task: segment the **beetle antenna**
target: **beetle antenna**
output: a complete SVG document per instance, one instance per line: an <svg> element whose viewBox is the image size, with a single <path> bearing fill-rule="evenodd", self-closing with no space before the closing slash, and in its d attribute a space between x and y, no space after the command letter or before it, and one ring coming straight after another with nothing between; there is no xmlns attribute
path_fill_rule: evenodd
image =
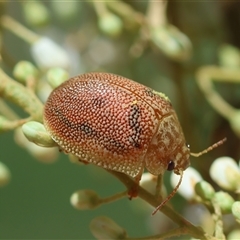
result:
<svg viewBox="0 0 240 240"><path fill-rule="evenodd" d="M183 177L183 171L179 171L180 175L180 178L178 183L171 193L168 196L164 201L162 201L160 205L156 207L154 211L152 212L152 216L156 214L156 212L160 210L171 198L175 195L178 189L181 184Z"/></svg>
<svg viewBox="0 0 240 240"><path fill-rule="evenodd" d="M198 153L192 153L191 151L190 155L196 157L198 157L206 153L207 153L212 150L223 144L227 139L228 138L225 138L212 145L206 149Z"/></svg>

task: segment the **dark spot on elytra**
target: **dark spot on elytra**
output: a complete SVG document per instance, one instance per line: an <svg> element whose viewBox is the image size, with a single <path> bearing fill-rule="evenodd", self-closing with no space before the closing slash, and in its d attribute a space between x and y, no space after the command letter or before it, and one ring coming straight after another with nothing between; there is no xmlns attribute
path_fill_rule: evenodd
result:
<svg viewBox="0 0 240 240"><path fill-rule="evenodd" d="M113 152L121 153L125 151L126 150L126 146L122 143L121 142L114 139L108 139L104 144L104 146L108 151Z"/></svg>
<svg viewBox="0 0 240 240"><path fill-rule="evenodd" d="M139 141L140 136L142 132L142 127L141 129L140 121L141 111L138 105L136 104L135 104L131 106L131 109L129 113L129 125L133 132L129 137L129 139L130 143L134 145L134 147L139 148L141 147Z"/></svg>
<svg viewBox="0 0 240 240"><path fill-rule="evenodd" d="M85 123L79 124L80 123L75 123L65 116L60 110L56 109L55 113L58 117L61 122L64 122L65 127L66 126L72 131L80 130L80 131L85 133L86 135L90 137L90 136L94 136L96 135L96 131L92 129L92 128L89 124Z"/></svg>
<svg viewBox="0 0 240 240"><path fill-rule="evenodd" d="M83 132L88 136L92 136L95 135L95 132L88 124L84 123L79 125L79 129Z"/></svg>

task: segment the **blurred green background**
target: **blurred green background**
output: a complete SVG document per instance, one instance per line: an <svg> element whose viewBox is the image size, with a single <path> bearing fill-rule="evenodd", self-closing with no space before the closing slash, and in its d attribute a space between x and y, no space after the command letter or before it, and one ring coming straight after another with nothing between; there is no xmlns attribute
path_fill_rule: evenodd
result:
<svg viewBox="0 0 240 240"><path fill-rule="evenodd" d="M23 3L7 1L0 3L0 13L9 15L40 35L49 37L65 48L71 56L71 76L90 71L102 71L116 73L142 83L158 91L164 92L172 101L181 122L187 141L191 146L193 152L199 151L224 137L228 138L227 143L203 157L192 160L192 165L198 169L205 178L209 180L208 171L210 164L216 157L224 155L239 159L239 140L229 126L229 123L214 111L207 102L197 86L195 79L196 70L201 66L219 64L219 50L222 45L227 43L238 48L240 44L240 3L232 1L169 1L167 9L167 17L169 22L175 26L190 39L192 46L192 54L189 59L177 61L170 58L151 42L144 45L143 52L138 56L134 56L130 50L139 38L141 31L139 26L130 28L129 22L123 22L123 28L121 33L113 37L101 31L98 26L98 18L92 3L87 1L67 2L49 1L43 3L47 10L46 17L40 24L35 22L27 17L30 10ZM11 172L12 178L10 184L0 189L0 239L7 239L21 238L26 239L93 239L89 229L89 222L96 216L105 215L111 218L127 230L129 236L138 237L156 233L162 228L160 219L150 220L151 209L141 209L147 207L134 200L123 199L115 203L109 204L92 211L77 211L70 204L70 197L73 192L79 189L95 189L102 197L124 190L123 186L115 179L103 170L93 166L80 166L70 163L66 155L60 154L57 162L45 164L35 159L27 152L16 144L13 138L13 133L9 132L0 135L0 160L7 165ZM30 52L30 45L8 31L2 28L2 55L5 69L10 75L14 65L21 60L27 60L33 62ZM236 85L225 83L216 85L217 89L229 103L236 107L240 106L239 98L240 90ZM149 1L124 1L136 11L145 16ZM184 208L185 201L176 195L172 200L174 207L180 211ZM168 174L165 182L168 187ZM39 12L36 9L35 18ZM23 113L17 109L20 115Z"/></svg>

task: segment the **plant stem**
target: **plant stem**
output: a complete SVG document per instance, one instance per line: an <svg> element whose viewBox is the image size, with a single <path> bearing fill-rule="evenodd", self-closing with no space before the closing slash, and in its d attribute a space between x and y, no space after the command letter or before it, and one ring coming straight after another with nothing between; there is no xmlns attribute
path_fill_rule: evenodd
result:
<svg viewBox="0 0 240 240"><path fill-rule="evenodd" d="M167 1L165 0L161 0L163 1L149 1L148 3L147 16L147 20L149 24L149 27L156 28L158 28L166 25L167 23L166 11L167 5Z"/></svg>
<svg viewBox="0 0 240 240"><path fill-rule="evenodd" d="M103 1L93 1L92 3L98 16L99 17L103 16L108 13L107 6L106 8L106 3Z"/></svg>
<svg viewBox="0 0 240 240"><path fill-rule="evenodd" d="M232 70L221 68L214 66L209 66L207 67L203 67L198 71L196 75L197 77L197 82L200 88L203 92L206 98L215 110L225 118L229 120L231 120L232 116L236 113L237 109L234 108L223 99L215 90L212 83L213 80L221 82L227 81L226 82L240 83L240 71L238 70Z"/></svg>
<svg viewBox="0 0 240 240"><path fill-rule="evenodd" d="M19 83L10 78L1 68L0 70L0 95L5 98L11 101L22 108L23 109L31 116L32 120L42 122L43 106L41 102L33 92L25 87Z"/></svg>
<svg viewBox="0 0 240 240"><path fill-rule="evenodd" d="M6 15L3 15L0 20L1 20L1 24L2 26L10 31L16 35L21 38L25 41L31 44L32 44L38 40L41 37L25 27L21 24L12 18Z"/></svg>
<svg viewBox="0 0 240 240"><path fill-rule="evenodd" d="M9 120L4 117L0 115L0 133L7 131L13 130L22 125L30 120L30 118L21 119L13 120Z"/></svg>
<svg viewBox="0 0 240 240"><path fill-rule="evenodd" d="M197 227L192 224L177 213L167 204L161 208L161 212L165 214L167 216L180 227L181 231L182 232L177 234L181 235L179 234L185 234L190 235L195 238L205 240L215 239L214 237L210 236L209 236L199 227ZM141 187L132 179L128 176L122 173L117 172L108 170L111 174L118 178L127 188L128 189L137 188L138 186L138 197L142 198L144 200L154 207L157 207L159 204L159 200L155 196L151 194Z"/></svg>
<svg viewBox="0 0 240 240"><path fill-rule="evenodd" d="M212 205L214 209L214 213L212 215L213 219L215 223L215 235L217 239L226 239L226 238L223 232L223 228L222 213L220 208L218 204L218 203L215 202L214 197L211 202L212 202Z"/></svg>
<svg viewBox="0 0 240 240"><path fill-rule="evenodd" d="M19 119L19 116L5 103L3 99L0 99L0 114L4 116L10 120L14 120Z"/></svg>
<svg viewBox="0 0 240 240"><path fill-rule="evenodd" d="M119 199L127 196L127 191L123 191L123 192L118 193L109 197L103 198L98 202L101 204L105 204L115 201Z"/></svg>
<svg viewBox="0 0 240 240"><path fill-rule="evenodd" d="M128 22L129 25L136 25L141 26L145 20L144 15L140 12L137 11L128 4L122 1L117 0L113 0L111 1L106 1L106 5L114 12Z"/></svg>

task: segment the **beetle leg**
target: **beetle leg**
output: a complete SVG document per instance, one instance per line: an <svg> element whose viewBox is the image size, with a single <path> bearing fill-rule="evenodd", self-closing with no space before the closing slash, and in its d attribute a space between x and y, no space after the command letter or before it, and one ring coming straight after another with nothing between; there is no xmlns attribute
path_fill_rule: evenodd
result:
<svg viewBox="0 0 240 240"><path fill-rule="evenodd" d="M129 197L130 201L133 197L134 198L138 196L139 183L141 179L144 169L144 167L142 167L142 168L137 175L137 176L134 177L135 183L137 184L135 184L130 188L128 192Z"/></svg>

